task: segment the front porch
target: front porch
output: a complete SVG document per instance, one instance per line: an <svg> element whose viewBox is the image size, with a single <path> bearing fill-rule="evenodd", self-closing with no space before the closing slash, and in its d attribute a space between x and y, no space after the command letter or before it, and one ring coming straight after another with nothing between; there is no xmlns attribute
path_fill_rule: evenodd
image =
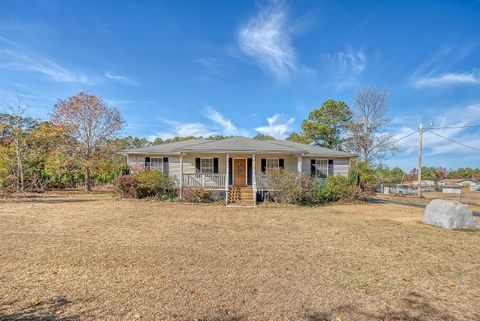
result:
<svg viewBox="0 0 480 321"><path fill-rule="evenodd" d="M179 160L179 178L176 180L180 190L180 197L182 197L182 190L186 188L198 187L225 192L225 205L256 206L258 192L263 192L268 190L268 184L265 172L266 168L278 167L297 172L302 174L302 166L303 160L302 155L271 154L267 155L249 154L228 154L220 155L216 154L199 156L190 154L182 153ZM195 164L195 173L191 173L192 169L188 164ZM190 172L185 172L186 167Z"/></svg>

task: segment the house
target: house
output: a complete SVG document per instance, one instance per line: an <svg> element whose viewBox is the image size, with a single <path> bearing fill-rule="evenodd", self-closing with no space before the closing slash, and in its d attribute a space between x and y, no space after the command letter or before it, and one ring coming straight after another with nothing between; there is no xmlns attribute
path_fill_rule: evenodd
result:
<svg viewBox="0 0 480 321"><path fill-rule="evenodd" d="M190 187L202 187L216 191L225 198L225 204L255 205L258 197L268 190L265 174L265 169L280 167L286 170L311 175L321 181L325 180L329 176L335 175L348 176L351 160L356 158L356 154L283 140L267 141L241 137L233 137L220 140L194 139L173 143L126 150L120 152L127 157L127 163L131 172L141 171L146 169L159 170L173 178L180 190Z"/></svg>
<svg viewBox="0 0 480 321"><path fill-rule="evenodd" d="M435 182L432 180L421 180L421 187L431 187L435 186ZM403 184L412 187L418 187L418 180L415 180L411 181L403 181Z"/></svg>
<svg viewBox="0 0 480 321"><path fill-rule="evenodd" d="M464 188L468 189L472 191L475 191L479 184L476 182L466 179L443 179L438 182L438 185L444 188L447 187L451 187Z"/></svg>

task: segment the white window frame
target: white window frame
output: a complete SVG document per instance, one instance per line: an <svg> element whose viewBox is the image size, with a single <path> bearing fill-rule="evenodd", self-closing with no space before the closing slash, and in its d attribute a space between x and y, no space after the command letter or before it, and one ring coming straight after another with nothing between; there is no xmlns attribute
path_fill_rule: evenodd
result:
<svg viewBox="0 0 480 321"><path fill-rule="evenodd" d="M280 164L279 160L281 160L278 158L266 158L266 162L265 166L266 170L271 169L273 169L280 168ZM277 164L273 166L272 165L271 163L269 166L269 161L276 161Z"/></svg>
<svg viewBox="0 0 480 321"><path fill-rule="evenodd" d="M203 174L214 174L214 158L210 157L203 157L201 158L200 159L200 173ZM203 161L207 161L207 160L211 161L211 166L204 166Z"/></svg>
<svg viewBox="0 0 480 321"><path fill-rule="evenodd" d="M150 157L149 168L151 170L155 170L159 171L163 173L163 163L164 158L162 157Z"/></svg>
<svg viewBox="0 0 480 321"><path fill-rule="evenodd" d="M315 166L314 164L315 170L315 177L318 178L327 178L329 175L329 160L327 159L315 159Z"/></svg>

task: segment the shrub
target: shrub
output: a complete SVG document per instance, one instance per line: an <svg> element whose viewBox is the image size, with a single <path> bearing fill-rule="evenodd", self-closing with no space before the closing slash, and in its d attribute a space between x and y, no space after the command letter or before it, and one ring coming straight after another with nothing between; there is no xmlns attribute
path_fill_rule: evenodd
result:
<svg viewBox="0 0 480 321"><path fill-rule="evenodd" d="M133 175L136 179L138 183L137 193L139 198L150 197L154 197L162 199L170 199L175 197L175 185L168 175L166 175L159 171L142 171L144 172L139 172Z"/></svg>
<svg viewBox="0 0 480 321"><path fill-rule="evenodd" d="M294 173L280 168L275 169L268 169L266 173L268 186L272 189L266 197L272 199L276 202L291 204L309 205L315 203L315 184L312 178L303 174Z"/></svg>
<svg viewBox="0 0 480 321"><path fill-rule="evenodd" d="M123 175L118 178L117 183L117 192L123 197L128 197L137 198L138 196L138 180L133 176L127 175Z"/></svg>
<svg viewBox="0 0 480 321"><path fill-rule="evenodd" d="M347 177L339 176L331 176L327 178L327 179L324 185L319 187L316 192L316 197L319 203L326 204L326 203L335 202L339 201L342 197L343 193L350 187L352 186L349 179Z"/></svg>
<svg viewBox="0 0 480 321"><path fill-rule="evenodd" d="M186 188L182 190L182 200L186 202L193 203L210 203L214 201L214 199L213 195L211 191L201 187L194 187L190 188Z"/></svg>
<svg viewBox="0 0 480 321"><path fill-rule="evenodd" d="M361 188L357 186L350 186L341 192L341 201L346 203L360 201L365 200L365 194Z"/></svg>

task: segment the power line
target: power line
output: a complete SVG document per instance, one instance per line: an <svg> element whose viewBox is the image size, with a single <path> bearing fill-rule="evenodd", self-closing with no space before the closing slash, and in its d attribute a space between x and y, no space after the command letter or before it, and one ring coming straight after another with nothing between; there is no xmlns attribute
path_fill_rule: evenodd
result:
<svg viewBox="0 0 480 321"><path fill-rule="evenodd" d="M418 129L414 131L409 134L406 135L394 140L396 142L397 142L414 134L418 132Z"/></svg>
<svg viewBox="0 0 480 321"><path fill-rule="evenodd" d="M480 125L466 125L464 126L452 126L436 127L432 127L424 128L425 130L430 129L454 129L471 128L480 128Z"/></svg>
<svg viewBox="0 0 480 321"><path fill-rule="evenodd" d="M472 146L467 145L458 141L452 139L441 135L437 133L433 132L429 130L424 130L433 134L450 141L461 145L465 147L467 147L480 152L480 149Z"/></svg>

